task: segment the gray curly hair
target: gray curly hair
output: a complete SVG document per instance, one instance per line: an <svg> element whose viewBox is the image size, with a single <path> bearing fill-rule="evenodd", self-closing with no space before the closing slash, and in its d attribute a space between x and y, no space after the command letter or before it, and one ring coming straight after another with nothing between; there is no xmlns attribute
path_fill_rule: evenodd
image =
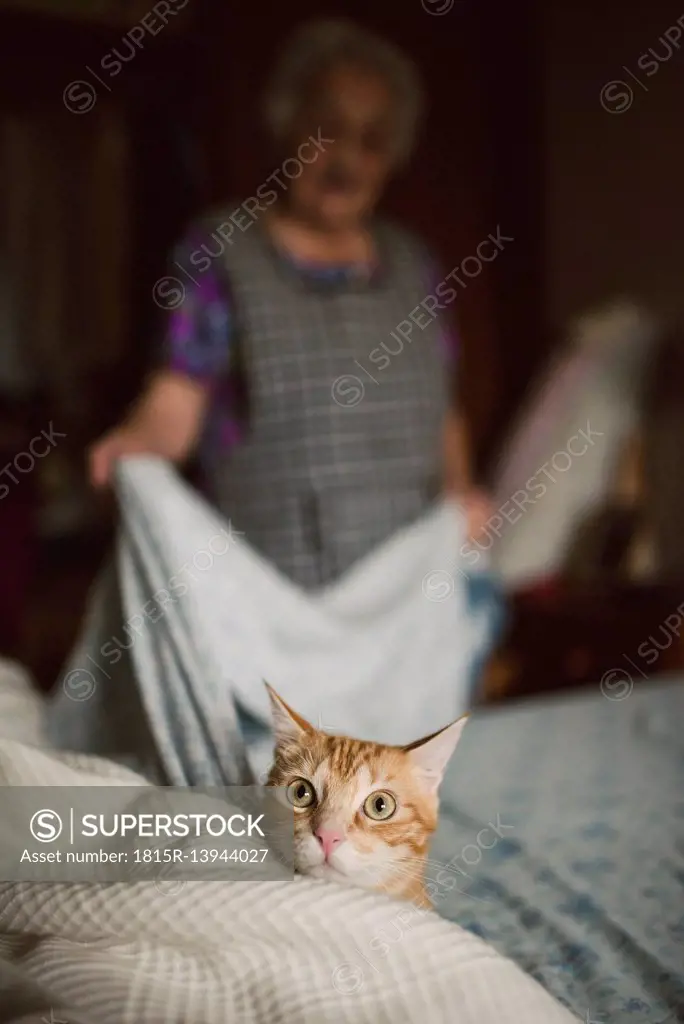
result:
<svg viewBox="0 0 684 1024"><path fill-rule="evenodd" d="M277 62L265 95L264 110L266 123L273 140L280 143L288 138L306 92L317 75L340 63L352 63L376 71L385 79L394 95L397 114L396 136L394 140L393 157L396 163L405 162L413 149L418 123L424 107L424 94L422 84L414 63L394 44L346 19L326 19L312 22L297 30L286 44Z"/></svg>

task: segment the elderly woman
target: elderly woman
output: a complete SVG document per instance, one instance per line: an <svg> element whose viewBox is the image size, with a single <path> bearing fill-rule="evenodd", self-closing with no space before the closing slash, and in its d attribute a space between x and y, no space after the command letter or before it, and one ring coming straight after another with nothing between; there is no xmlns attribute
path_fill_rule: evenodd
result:
<svg viewBox="0 0 684 1024"><path fill-rule="evenodd" d="M287 576L307 589L330 583L396 530L418 517L438 494L446 490L460 495L473 533L486 517L486 499L472 488L461 417L450 406L448 381L455 362L455 338L437 318L454 293L440 278L421 243L406 232L373 216L388 177L410 155L421 106L421 91L413 65L395 46L347 22L317 22L300 30L284 50L267 93L265 115L281 168L250 198L198 223L175 255L195 281L169 316L164 362L125 422L97 443L91 453L91 477L96 485L106 484L118 456L148 451L179 462L197 448L212 500L257 549Z"/></svg>

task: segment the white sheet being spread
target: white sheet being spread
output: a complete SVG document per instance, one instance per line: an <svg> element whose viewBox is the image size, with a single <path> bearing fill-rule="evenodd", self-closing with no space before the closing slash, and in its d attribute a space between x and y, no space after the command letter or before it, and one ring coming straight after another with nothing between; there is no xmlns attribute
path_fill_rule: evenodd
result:
<svg viewBox="0 0 684 1024"><path fill-rule="evenodd" d="M51 712L51 738L57 746L118 756L133 739L132 722L121 711L140 703L167 780L174 784L234 784L247 781L247 762L258 776L268 765L272 751L269 705L263 681L267 680L299 712L320 728L381 742L406 743L437 730L463 713L469 706L473 668L489 646L495 612L491 601L473 602L471 584L486 568L485 558L470 581L460 551L464 541L464 521L455 503L441 502L412 525L398 532L330 587L315 594L303 591L278 573L163 461L143 456L126 460L121 467L117 489L122 517L116 581L123 613L116 611L116 595L100 590ZM247 713L256 728L239 728L238 716Z"/></svg>

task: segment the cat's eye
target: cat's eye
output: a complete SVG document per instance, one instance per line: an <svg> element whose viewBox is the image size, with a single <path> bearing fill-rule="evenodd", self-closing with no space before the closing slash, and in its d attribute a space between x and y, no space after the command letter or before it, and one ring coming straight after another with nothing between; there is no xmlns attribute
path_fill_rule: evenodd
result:
<svg viewBox="0 0 684 1024"><path fill-rule="evenodd" d="M316 798L314 789L310 782L302 778L296 778L287 788L287 797L292 806L298 809L304 809L310 806L314 803Z"/></svg>
<svg viewBox="0 0 684 1024"><path fill-rule="evenodd" d="M393 816L396 810L397 806L395 798L388 792L384 791L376 791L368 796L363 805L364 813L370 818L377 821L383 821L388 819Z"/></svg>

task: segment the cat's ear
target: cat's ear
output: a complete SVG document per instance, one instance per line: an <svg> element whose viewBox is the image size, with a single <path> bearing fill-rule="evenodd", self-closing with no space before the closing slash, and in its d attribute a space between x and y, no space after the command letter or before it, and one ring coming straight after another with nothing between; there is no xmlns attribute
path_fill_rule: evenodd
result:
<svg viewBox="0 0 684 1024"><path fill-rule="evenodd" d="M469 717L465 715L436 733L410 744L402 749L408 754L413 765L419 774L423 783L431 792L435 792L438 788L449 760L453 753Z"/></svg>
<svg viewBox="0 0 684 1024"><path fill-rule="evenodd" d="M271 703L272 716L276 745L279 745L287 741L298 740L307 732L312 732L313 728L308 721L291 709L269 684L265 683Z"/></svg>

